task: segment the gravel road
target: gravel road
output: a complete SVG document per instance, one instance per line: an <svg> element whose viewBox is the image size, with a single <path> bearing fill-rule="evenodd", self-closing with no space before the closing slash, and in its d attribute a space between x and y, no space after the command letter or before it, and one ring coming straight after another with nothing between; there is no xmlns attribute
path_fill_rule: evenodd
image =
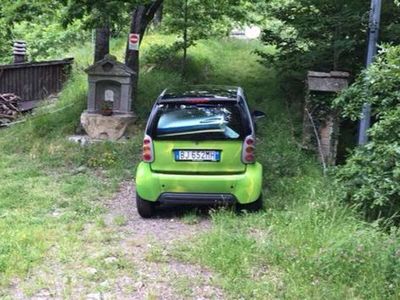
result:
<svg viewBox="0 0 400 300"><path fill-rule="evenodd" d="M121 241L121 247L134 263L141 279L139 282L131 282L138 288L129 295L119 295L129 299L145 299L150 296L156 299L223 299L222 291L213 284L214 278L211 272L200 267L179 262L172 258L168 254L175 244L192 238L197 234L205 232L212 226L207 215L201 216L195 224L187 224L181 219L188 211L187 209L173 208L159 209L154 219L143 219L136 213L135 194L135 188L132 183L128 182L121 185L119 193L108 204L109 212L107 216L107 223L110 227L117 216L123 216L126 220ZM148 258L148 254L155 252L158 257Z"/></svg>
<svg viewBox="0 0 400 300"><path fill-rule="evenodd" d="M161 209L155 218L146 220L139 217L136 210L135 197L135 188L133 182L123 182L114 197L102 201L106 211L102 219L104 224L100 226L96 220L84 226L80 237L73 237L83 241L74 253L62 254L62 245L57 244L48 251L46 258L40 265L32 270L24 280L16 278L8 293L10 299L86 299L90 300L117 299L225 299L224 294L216 282L216 277L211 271L199 266L178 261L171 253L181 243L186 243L198 234L207 232L211 226L208 213L198 216L191 214L196 219L184 217L190 210L179 208ZM63 255L67 255L67 259L63 258ZM59 213L54 217L60 217Z"/></svg>

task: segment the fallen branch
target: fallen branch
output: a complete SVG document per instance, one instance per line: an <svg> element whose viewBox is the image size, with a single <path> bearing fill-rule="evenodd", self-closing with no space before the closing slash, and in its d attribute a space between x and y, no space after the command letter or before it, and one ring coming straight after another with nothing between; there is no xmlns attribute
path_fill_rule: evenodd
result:
<svg viewBox="0 0 400 300"><path fill-rule="evenodd" d="M322 149L322 145L317 128L311 114L307 108L305 108L305 110L307 114L311 124L313 128L314 133L316 138L317 143L319 152L320 154L320 158L322 163L324 175L326 175L327 169L327 165L326 163L324 154Z"/></svg>

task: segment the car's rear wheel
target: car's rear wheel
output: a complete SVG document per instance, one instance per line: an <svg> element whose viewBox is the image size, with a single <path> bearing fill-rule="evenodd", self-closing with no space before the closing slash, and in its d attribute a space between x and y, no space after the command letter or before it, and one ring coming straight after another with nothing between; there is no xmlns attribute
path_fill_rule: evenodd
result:
<svg viewBox="0 0 400 300"><path fill-rule="evenodd" d="M155 209L155 205L154 203L143 199L136 193L136 201L138 214L143 218L150 218L155 215L154 214Z"/></svg>
<svg viewBox="0 0 400 300"><path fill-rule="evenodd" d="M256 212L262 209L263 207L263 198L262 194L261 194L258 199L254 202L247 204L243 204L237 203L236 206L237 211L240 212L246 211L249 212Z"/></svg>

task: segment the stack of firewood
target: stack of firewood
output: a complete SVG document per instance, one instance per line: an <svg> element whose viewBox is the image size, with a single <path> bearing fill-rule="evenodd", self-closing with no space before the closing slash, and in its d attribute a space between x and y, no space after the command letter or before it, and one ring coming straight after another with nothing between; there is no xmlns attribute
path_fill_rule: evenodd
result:
<svg viewBox="0 0 400 300"><path fill-rule="evenodd" d="M8 94L0 94L0 126L11 122L17 118L20 113L20 111L18 103L21 99L17 96L16 95L11 93L6 93Z"/></svg>

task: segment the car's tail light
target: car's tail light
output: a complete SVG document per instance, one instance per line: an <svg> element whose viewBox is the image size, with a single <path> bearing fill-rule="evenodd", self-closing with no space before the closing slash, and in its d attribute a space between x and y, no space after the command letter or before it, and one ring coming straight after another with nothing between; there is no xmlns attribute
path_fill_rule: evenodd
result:
<svg viewBox="0 0 400 300"><path fill-rule="evenodd" d="M248 164L256 163L255 162L255 137L251 135L245 138L243 145L242 155L242 159L243 163Z"/></svg>
<svg viewBox="0 0 400 300"><path fill-rule="evenodd" d="M196 104L202 104L210 102L210 99L208 98L189 98L185 99L185 102Z"/></svg>
<svg viewBox="0 0 400 300"><path fill-rule="evenodd" d="M153 142L150 136L146 135L144 138L143 143L143 153L142 157L144 162L149 162L149 163L154 161L154 160Z"/></svg>

